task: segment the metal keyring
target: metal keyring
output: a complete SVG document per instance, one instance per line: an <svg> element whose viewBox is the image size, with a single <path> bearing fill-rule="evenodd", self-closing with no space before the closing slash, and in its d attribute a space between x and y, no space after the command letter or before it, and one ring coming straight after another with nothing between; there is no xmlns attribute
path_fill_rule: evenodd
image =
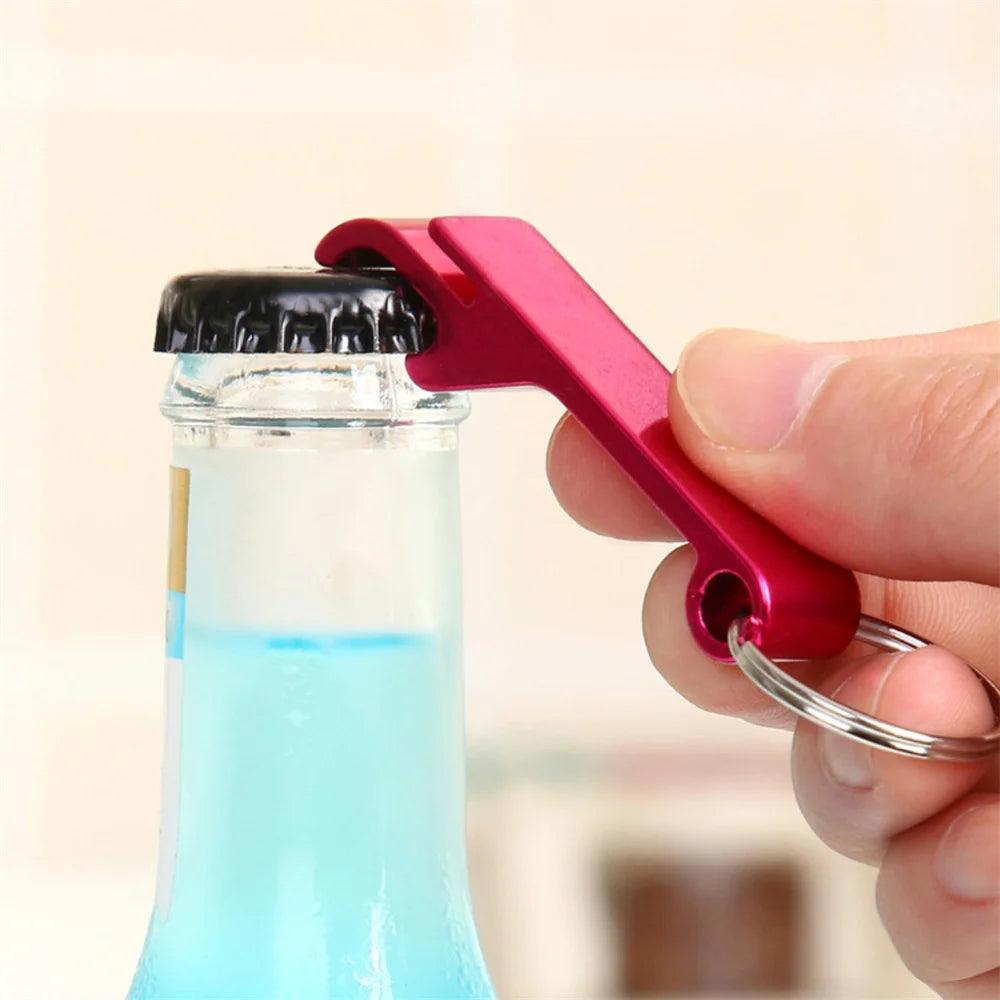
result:
<svg viewBox="0 0 1000 1000"><path fill-rule="evenodd" d="M989 694L998 723L986 734L969 737L949 737L927 734L896 725L851 708L821 694L783 671L751 641L742 639L743 617L730 624L727 635L728 646L737 665L755 685L775 700L798 715L818 725L861 743L898 754L925 759L972 761L988 756L1000 745L1000 687L972 667ZM862 616L856 634L856 639L874 647L895 652L909 652L931 645L927 640L891 624L870 616Z"/></svg>

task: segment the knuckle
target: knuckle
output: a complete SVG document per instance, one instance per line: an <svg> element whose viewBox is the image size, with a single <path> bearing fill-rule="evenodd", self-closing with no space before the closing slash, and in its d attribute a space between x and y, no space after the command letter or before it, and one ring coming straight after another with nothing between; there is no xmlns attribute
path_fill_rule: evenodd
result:
<svg viewBox="0 0 1000 1000"><path fill-rule="evenodd" d="M982 475L991 475L1000 443L1000 367L992 358L972 357L953 360L927 376L919 387L911 417L903 439L904 455L915 469L945 471L974 480Z"/></svg>

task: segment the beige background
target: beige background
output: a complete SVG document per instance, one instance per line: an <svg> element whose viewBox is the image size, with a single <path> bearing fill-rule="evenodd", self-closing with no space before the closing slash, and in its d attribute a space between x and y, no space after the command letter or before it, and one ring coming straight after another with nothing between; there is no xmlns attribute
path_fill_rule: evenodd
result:
<svg viewBox="0 0 1000 1000"><path fill-rule="evenodd" d="M11 998L120 995L138 950L151 891L159 752L160 640L166 531L168 435L156 405L169 363L150 351L158 289L175 272L211 267L309 262L312 245L332 224L354 215L517 214L534 221L665 361L672 364L685 340L709 325L748 325L811 339L869 337L934 329L982 320L998 313L998 8L994 2L821 2L817 0L372 2L169 2L4 0L0 36L2 279L2 694L0 820L11 891L1 892L0 965L14 970ZM543 396L520 392L478 397L463 440L470 732L473 745L552 740L575 746L718 739L779 754L784 738L704 717L675 698L646 665L638 633L639 600L662 548L587 537L561 514L543 480L544 445L559 409ZM895 968L858 986L856 996L924 995ZM543 998L571 988L563 980L538 986L523 969L516 990ZM782 782L779 792L797 837L807 836ZM61 948L72 957L73 979L51 967Z"/></svg>

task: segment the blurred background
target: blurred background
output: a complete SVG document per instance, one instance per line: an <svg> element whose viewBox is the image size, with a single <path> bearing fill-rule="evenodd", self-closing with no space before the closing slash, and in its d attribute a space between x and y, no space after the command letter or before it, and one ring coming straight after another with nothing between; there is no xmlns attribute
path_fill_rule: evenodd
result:
<svg viewBox="0 0 1000 1000"><path fill-rule="evenodd" d="M156 408L170 362L150 351L159 288L180 270L309 262L314 242L335 222L358 215L513 214L533 220L665 362L672 365L685 341L706 326L743 325L811 339L853 339L948 328L997 314L999 7L993 2L430 0L180 2L4 0L0 27L2 264L2 670L0 674L0 998L18 1000L122 997L141 947L153 892L158 814L168 431ZM836 857L814 841L795 807L787 772L788 736L705 715L678 698L648 665L639 630L640 600L665 547L590 537L567 520L547 490L542 459L559 407L539 393L480 395L463 432L471 858L479 926L501 996L520 1000L745 995L897 1000L931 995L901 968L874 915L873 872Z"/></svg>

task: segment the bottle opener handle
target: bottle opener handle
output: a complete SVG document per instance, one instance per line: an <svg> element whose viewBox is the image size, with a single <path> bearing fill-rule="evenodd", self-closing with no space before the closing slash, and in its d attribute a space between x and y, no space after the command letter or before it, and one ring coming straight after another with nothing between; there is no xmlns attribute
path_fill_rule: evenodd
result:
<svg viewBox="0 0 1000 1000"><path fill-rule="evenodd" d="M707 653L718 660L732 660L726 637L731 623L744 618L741 636L775 658L823 658L841 652L855 635L860 616L859 591L853 574L805 549L702 473L676 444L667 415L670 374L543 236L529 224L514 218L442 217L426 221L352 220L336 227L321 240L315 257L322 266L392 266L426 300L437 320L436 338L429 348L406 359L409 373L416 383L431 392L531 385L550 391L575 415L697 551L697 561L687 592L687 618L695 639Z"/></svg>

